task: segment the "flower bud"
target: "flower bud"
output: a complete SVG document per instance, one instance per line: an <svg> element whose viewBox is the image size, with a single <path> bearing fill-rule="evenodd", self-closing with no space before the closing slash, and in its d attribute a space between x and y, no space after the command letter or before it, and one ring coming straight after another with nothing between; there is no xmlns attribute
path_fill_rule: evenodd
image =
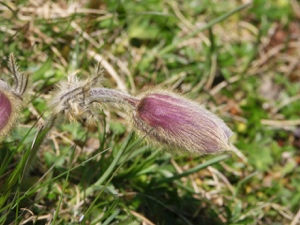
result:
<svg viewBox="0 0 300 225"><path fill-rule="evenodd" d="M134 126L140 131L147 134L151 141L162 144L171 150L177 150L180 152L185 152L195 154L202 154L215 153L229 149L229 139L232 134L232 132L222 120L206 109L202 106L196 103L171 92L161 91L153 91L142 97L136 107L136 110L133 117Z"/></svg>
<svg viewBox="0 0 300 225"><path fill-rule="evenodd" d="M13 55L10 55L9 60L9 67L12 74L11 74L14 80L14 85L12 86L8 85L4 80L0 80L0 140L4 138L11 128L16 120L21 108L22 102L23 101L22 96L26 90L28 82L28 76L26 73L25 75L20 73L17 66Z"/></svg>
<svg viewBox="0 0 300 225"><path fill-rule="evenodd" d="M10 116L12 113L12 107L11 103L9 99L4 93L0 92L0 130L3 130L4 128L7 124L9 122Z"/></svg>

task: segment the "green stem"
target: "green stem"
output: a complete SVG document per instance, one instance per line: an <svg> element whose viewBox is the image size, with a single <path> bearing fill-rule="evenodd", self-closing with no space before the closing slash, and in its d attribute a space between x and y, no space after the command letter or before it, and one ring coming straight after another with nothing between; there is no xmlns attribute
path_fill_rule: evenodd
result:
<svg viewBox="0 0 300 225"><path fill-rule="evenodd" d="M115 157L109 166L99 179L91 186L86 189L85 191L85 195L88 196L94 192L95 187L100 186L102 185L104 181L106 181L109 176L110 176L117 165L119 161L119 160L127 148L129 143L135 133L132 132L130 133Z"/></svg>
<svg viewBox="0 0 300 225"><path fill-rule="evenodd" d="M22 179L25 177L27 177L33 165L37 155L38 150L39 150L41 145L44 141L49 131L54 125L57 118L56 114L55 116L51 116L47 123L44 127L40 128L33 143L31 147L30 153L24 167Z"/></svg>

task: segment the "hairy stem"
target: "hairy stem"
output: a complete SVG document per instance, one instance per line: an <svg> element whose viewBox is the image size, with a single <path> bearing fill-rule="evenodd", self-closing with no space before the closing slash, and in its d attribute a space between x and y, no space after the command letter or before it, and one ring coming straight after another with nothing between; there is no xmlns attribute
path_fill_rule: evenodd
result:
<svg viewBox="0 0 300 225"><path fill-rule="evenodd" d="M90 103L95 102L113 103L117 103L126 104L134 108L135 108L139 101L139 99L130 95L117 90L105 88L92 88L90 91Z"/></svg>

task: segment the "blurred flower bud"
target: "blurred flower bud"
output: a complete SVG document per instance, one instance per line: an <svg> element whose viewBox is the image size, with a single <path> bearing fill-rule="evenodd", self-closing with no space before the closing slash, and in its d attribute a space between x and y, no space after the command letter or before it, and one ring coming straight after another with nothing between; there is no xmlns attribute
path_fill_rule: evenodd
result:
<svg viewBox="0 0 300 225"><path fill-rule="evenodd" d="M9 123L10 117L12 113L12 106L10 100L7 95L8 94L5 94L3 87L2 89L1 86L1 81L0 86L0 90L1 88L0 94L0 130L2 131L7 124Z"/></svg>
<svg viewBox="0 0 300 225"><path fill-rule="evenodd" d="M0 80L0 140L2 140L6 135L14 124L17 118L21 108L23 99L22 97L27 88L28 82L28 75L20 73L17 66L13 55L9 55L9 66L11 74L14 80L13 86L11 86L3 80Z"/></svg>
<svg viewBox="0 0 300 225"><path fill-rule="evenodd" d="M232 134L232 132L222 120L206 109L202 106L196 103L171 92L161 91L153 91L142 97L136 107L136 110L133 117L134 126L140 131L148 135L149 139L157 143L162 144L171 150L177 150L180 152L185 152L195 154L204 154L215 153L229 149L229 139Z"/></svg>

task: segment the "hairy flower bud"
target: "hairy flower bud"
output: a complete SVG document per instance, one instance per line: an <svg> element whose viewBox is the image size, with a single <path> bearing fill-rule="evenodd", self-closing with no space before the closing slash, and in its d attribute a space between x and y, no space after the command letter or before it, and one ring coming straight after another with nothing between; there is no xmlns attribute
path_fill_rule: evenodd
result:
<svg viewBox="0 0 300 225"><path fill-rule="evenodd" d="M26 90L28 82L28 74L22 74L19 72L13 55L10 55L9 60L9 67L12 74L11 74L14 80L14 85L12 86L8 85L4 80L0 80L0 140L4 138L11 128L16 120L21 108L23 99L22 96Z"/></svg>
<svg viewBox="0 0 300 225"><path fill-rule="evenodd" d="M0 91L0 124L0 130L3 130L4 128L7 124L9 122L10 116L12 113L12 107L11 103L9 99L5 94Z"/></svg>
<svg viewBox="0 0 300 225"><path fill-rule="evenodd" d="M202 106L196 103L171 92L161 91L154 91L147 94L142 98L140 99L133 117L134 126L140 131L147 134L151 140L166 146L171 150L177 150L180 152L186 152L196 154L203 154L214 153L229 149L229 145L228 140L232 134L232 132L222 120L206 109Z"/></svg>

